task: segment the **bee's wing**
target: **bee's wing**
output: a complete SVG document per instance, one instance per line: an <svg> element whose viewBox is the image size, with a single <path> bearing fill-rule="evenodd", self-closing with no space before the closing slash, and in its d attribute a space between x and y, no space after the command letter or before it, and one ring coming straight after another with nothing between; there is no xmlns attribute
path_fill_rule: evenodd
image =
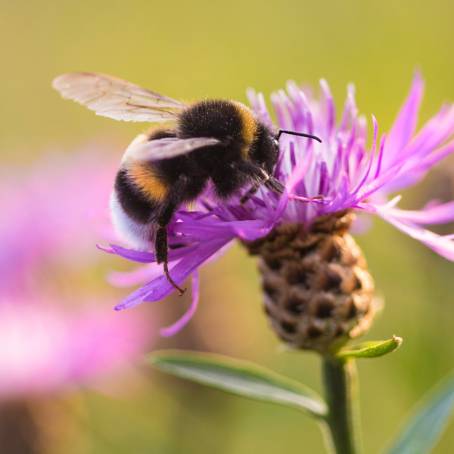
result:
<svg viewBox="0 0 454 454"><path fill-rule="evenodd" d="M152 140L148 141L138 140L133 141L126 151L125 156L126 160L153 161L172 158L177 156L186 154L203 147L215 145L221 143L218 139L212 138L194 138L182 139L174 137L166 138Z"/></svg>
<svg viewBox="0 0 454 454"><path fill-rule="evenodd" d="M117 120L145 122L162 122L174 120L179 111L185 108L185 104L167 97L114 77L102 74L82 72L62 74L53 80L53 87L64 97L75 101L96 112L96 114Z"/></svg>

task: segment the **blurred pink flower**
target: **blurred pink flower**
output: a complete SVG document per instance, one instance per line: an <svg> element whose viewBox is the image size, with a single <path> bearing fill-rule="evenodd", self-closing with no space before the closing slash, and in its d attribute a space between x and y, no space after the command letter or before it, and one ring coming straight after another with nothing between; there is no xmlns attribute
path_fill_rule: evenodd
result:
<svg viewBox="0 0 454 454"><path fill-rule="evenodd" d="M23 289L25 283L30 281L30 269L37 271L45 263L55 261L76 264L79 258L85 265L89 258L95 259L98 255L94 246L97 240L96 229L99 234L109 226L108 200L115 171L115 161L106 153L102 153L97 146L92 145L82 152L65 156L61 154L50 154L31 168L16 168L3 166L0 172L0 202L3 222L0 223L0 271L2 278L0 282L0 289L4 295L5 286L12 290L17 286Z"/></svg>
<svg viewBox="0 0 454 454"><path fill-rule="evenodd" d="M133 361L142 353L148 337L145 324L136 317L123 317L114 312L91 308L69 311L46 303L20 304L12 303L0 303L0 400L19 397L39 393L48 393L62 390L74 384L86 384L112 374L132 365Z"/></svg>
<svg viewBox="0 0 454 454"><path fill-rule="evenodd" d="M94 245L105 235L108 223L108 199L115 170L114 160L97 147L92 146L80 153L63 156L54 154L25 170L4 166L0 174L0 203L3 221L0 225L0 400L40 393L56 392L75 384L87 384L125 368L140 357L150 339L150 324L139 313L125 317L111 310L111 304L100 306L102 295L90 295L91 305L76 308L74 302L58 294L58 286L53 280L54 275L65 275L65 283L77 286L74 265L90 266L100 255Z"/></svg>

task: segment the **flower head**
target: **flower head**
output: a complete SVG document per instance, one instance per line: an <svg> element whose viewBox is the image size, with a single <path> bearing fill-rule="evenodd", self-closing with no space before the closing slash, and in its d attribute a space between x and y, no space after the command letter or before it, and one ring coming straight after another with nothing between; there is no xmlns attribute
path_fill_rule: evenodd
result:
<svg viewBox="0 0 454 454"><path fill-rule="evenodd" d="M298 224L308 229L320 219L333 214L350 211L377 215L450 260L454 260L454 242L451 236L440 236L426 229L424 225L449 222L454 219L454 202L439 204L433 203L418 211L408 211L397 208L400 195L389 200L389 195L415 184L437 163L454 150L454 106L446 105L416 133L416 126L424 85L420 75L416 73L409 93L389 133L380 135L377 121L372 117L372 136L369 140L366 118L358 114L353 86L349 86L346 100L340 119L336 119L335 105L327 83L321 80L321 96L317 98L291 81L285 90L280 90L271 97L278 128L310 133L319 136L323 143L287 135L282 136L280 143L280 156L273 175L285 185L285 194L278 195L263 187L245 203L241 203L241 197L247 189L225 202L217 201L210 187L197 199L193 211L182 208L176 213L169 227L170 261L170 272L176 283L180 284L203 264L224 250L226 246L236 239L249 243L265 237L280 225ZM145 282L144 286L130 295L116 308L121 309L131 307L143 301L157 301L172 292L173 288L162 274L152 252L131 250L114 245L106 250L129 260L147 265L146 269L141 269L128 275L118 274L115 279L123 284ZM260 120L276 130L263 97L251 90L248 94L253 109ZM192 313L197 302L197 294L191 307ZM165 332L173 333L182 323Z"/></svg>

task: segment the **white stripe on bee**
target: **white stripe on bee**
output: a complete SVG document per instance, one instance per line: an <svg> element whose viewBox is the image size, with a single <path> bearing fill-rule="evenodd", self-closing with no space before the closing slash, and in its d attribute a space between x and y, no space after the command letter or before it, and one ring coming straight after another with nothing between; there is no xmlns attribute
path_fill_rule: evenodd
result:
<svg viewBox="0 0 454 454"><path fill-rule="evenodd" d="M131 247L141 250L150 250L154 249L154 242L156 230L156 225L152 223L143 224L131 219L123 209L119 201L116 193L112 192L110 199L110 206L112 223L116 232L122 240L123 240Z"/></svg>

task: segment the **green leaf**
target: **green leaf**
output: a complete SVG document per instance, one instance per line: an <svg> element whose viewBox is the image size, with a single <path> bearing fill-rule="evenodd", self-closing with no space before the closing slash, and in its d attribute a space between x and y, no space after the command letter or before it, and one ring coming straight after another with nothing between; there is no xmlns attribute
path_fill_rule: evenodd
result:
<svg viewBox="0 0 454 454"><path fill-rule="evenodd" d="M424 398L418 406L403 429L394 442L391 449L387 450L388 454L426 454L430 452L440 437L447 424L454 407L454 374L445 380Z"/></svg>
<svg viewBox="0 0 454 454"><path fill-rule="evenodd" d="M238 395L261 401L270 402L300 409L305 411L316 417L324 417L327 411L326 405L316 393L297 382L252 363L219 355L174 350L158 352L151 355L148 358L152 365L160 370L176 376Z"/></svg>
<svg viewBox="0 0 454 454"><path fill-rule="evenodd" d="M395 336L391 337L393 338L387 340L381 341L372 341L361 343L361 344L344 349L337 353L337 357L346 359L353 358L373 358L382 356L392 352L396 350L400 346L402 342L402 338Z"/></svg>

